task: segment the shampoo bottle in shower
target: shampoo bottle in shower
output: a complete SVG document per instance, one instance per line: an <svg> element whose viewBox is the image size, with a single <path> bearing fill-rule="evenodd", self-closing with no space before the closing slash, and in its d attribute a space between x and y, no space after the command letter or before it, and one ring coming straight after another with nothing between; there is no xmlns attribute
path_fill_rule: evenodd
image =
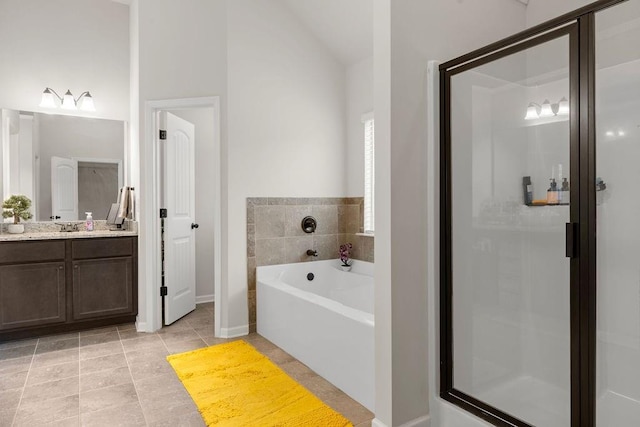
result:
<svg viewBox="0 0 640 427"><path fill-rule="evenodd" d="M94 224L92 216L92 212L85 212L86 216L86 220L85 224L86 228L86 231L93 231L94 229Z"/></svg>
<svg viewBox="0 0 640 427"><path fill-rule="evenodd" d="M563 178L562 184L559 193L559 204L563 204L565 205L570 203L570 193L569 184L567 178Z"/></svg>
<svg viewBox="0 0 640 427"><path fill-rule="evenodd" d="M547 204L558 204L558 200L559 196L558 191L557 184L554 178L551 178L550 188L548 189L547 194Z"/></svg>
<svg viewBox="0 0 640 427"><path fill-rule="evenodd" d="M530 176L525 176L522 181L523 191L524 204L528 206L532 204L533 200L533 195L532 184Z"/></svg>

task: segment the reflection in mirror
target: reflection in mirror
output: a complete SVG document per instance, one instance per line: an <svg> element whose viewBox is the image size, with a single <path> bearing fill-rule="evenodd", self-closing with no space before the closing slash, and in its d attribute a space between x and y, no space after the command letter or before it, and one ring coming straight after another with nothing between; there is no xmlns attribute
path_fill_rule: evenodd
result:
<svg viewBox="0 0 640 427"><path fill-rule="evenodd" d="M2 123L2 200L12 194L24 194L33 201L32 212L36 221L61 220L83 220L86 212L93 212L93 219L105 219L112 203L116 202L119 189L123 185L124 165L125 122L120 121L16 111L3 109L1 113Z"/></svg>

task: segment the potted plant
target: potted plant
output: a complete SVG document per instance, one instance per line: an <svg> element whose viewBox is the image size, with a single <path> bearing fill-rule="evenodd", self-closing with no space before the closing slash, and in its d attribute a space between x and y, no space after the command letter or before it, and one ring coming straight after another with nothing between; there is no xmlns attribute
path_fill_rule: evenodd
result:
<svg viewBox="0 0 640 427"><path fill-rule="evenodd" d="M343 271L350 271L352 266L352 261L350 258L350 254L352 247L352 243L347 243L340 246L340 256L341 264L340 266Z"/></svg>
<svg viewBox="0 0 640 427"><path fill-rule="evenodd" d="M24 225L19 223L21 219L26 220L31 219L32 215L29 211L31 204L31 200L27 197L23 195L12 195L3 202L3 218L13 218L13 224L8 224L8 229L9 233L18 234L24 232Z"/></svg>

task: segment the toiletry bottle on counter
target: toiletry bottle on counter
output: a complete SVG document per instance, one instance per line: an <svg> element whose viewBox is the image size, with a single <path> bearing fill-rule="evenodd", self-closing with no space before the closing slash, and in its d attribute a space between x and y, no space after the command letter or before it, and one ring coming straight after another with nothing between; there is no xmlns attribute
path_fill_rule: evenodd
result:
<svg viewBox="0 0 640 427"><path fill-rule="evenodd" d="M85 224L86 228L86 231L93 231L94 229L94 224L92 216L92 212L85 212L86 216L86 220Z"/></svg>
<svg viewBox="0 0 640 427"><path fill-rule="evenodd" d="M547 192L547 204L558 204L559 198L557 184L554 178L551 179L550 187Z"/></svg>
<svg viewBox="0 0 640 427"><path fill-rule="evenodd" d="M567 178L563 178L562 184L559 193L559 198L558 203L561 204L565 205L570 203L570 193L569 184Z"/></svg>

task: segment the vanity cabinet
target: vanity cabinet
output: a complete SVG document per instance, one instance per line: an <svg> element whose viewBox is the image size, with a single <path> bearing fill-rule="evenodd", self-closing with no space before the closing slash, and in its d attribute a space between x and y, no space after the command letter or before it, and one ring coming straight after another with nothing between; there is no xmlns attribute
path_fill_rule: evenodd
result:
<svg viewBox="0 0 640 427"><path fill-rule="evenodd" d="M0 342L11 339L77 330L135 321L137 310L137 241L135 236L119 237L9 242L0 242Z"/></svg>
<svg viewBox="0 0 640 427"><path fill-rule="evenodd" d="M135 314L133 289L134 285L133 239L91 239L72 241L73 275L72 289L73 295L73 318L77 320L122 314Z"/></svg>
<svg viewBox="0 0 640 427"><path fill-rule="evenodd" d="M67 320L66 305L66 285L65 246L64 241L40 241L38 242L18 242L0 245L0 331L51 324L63 323Z"/></svg>

